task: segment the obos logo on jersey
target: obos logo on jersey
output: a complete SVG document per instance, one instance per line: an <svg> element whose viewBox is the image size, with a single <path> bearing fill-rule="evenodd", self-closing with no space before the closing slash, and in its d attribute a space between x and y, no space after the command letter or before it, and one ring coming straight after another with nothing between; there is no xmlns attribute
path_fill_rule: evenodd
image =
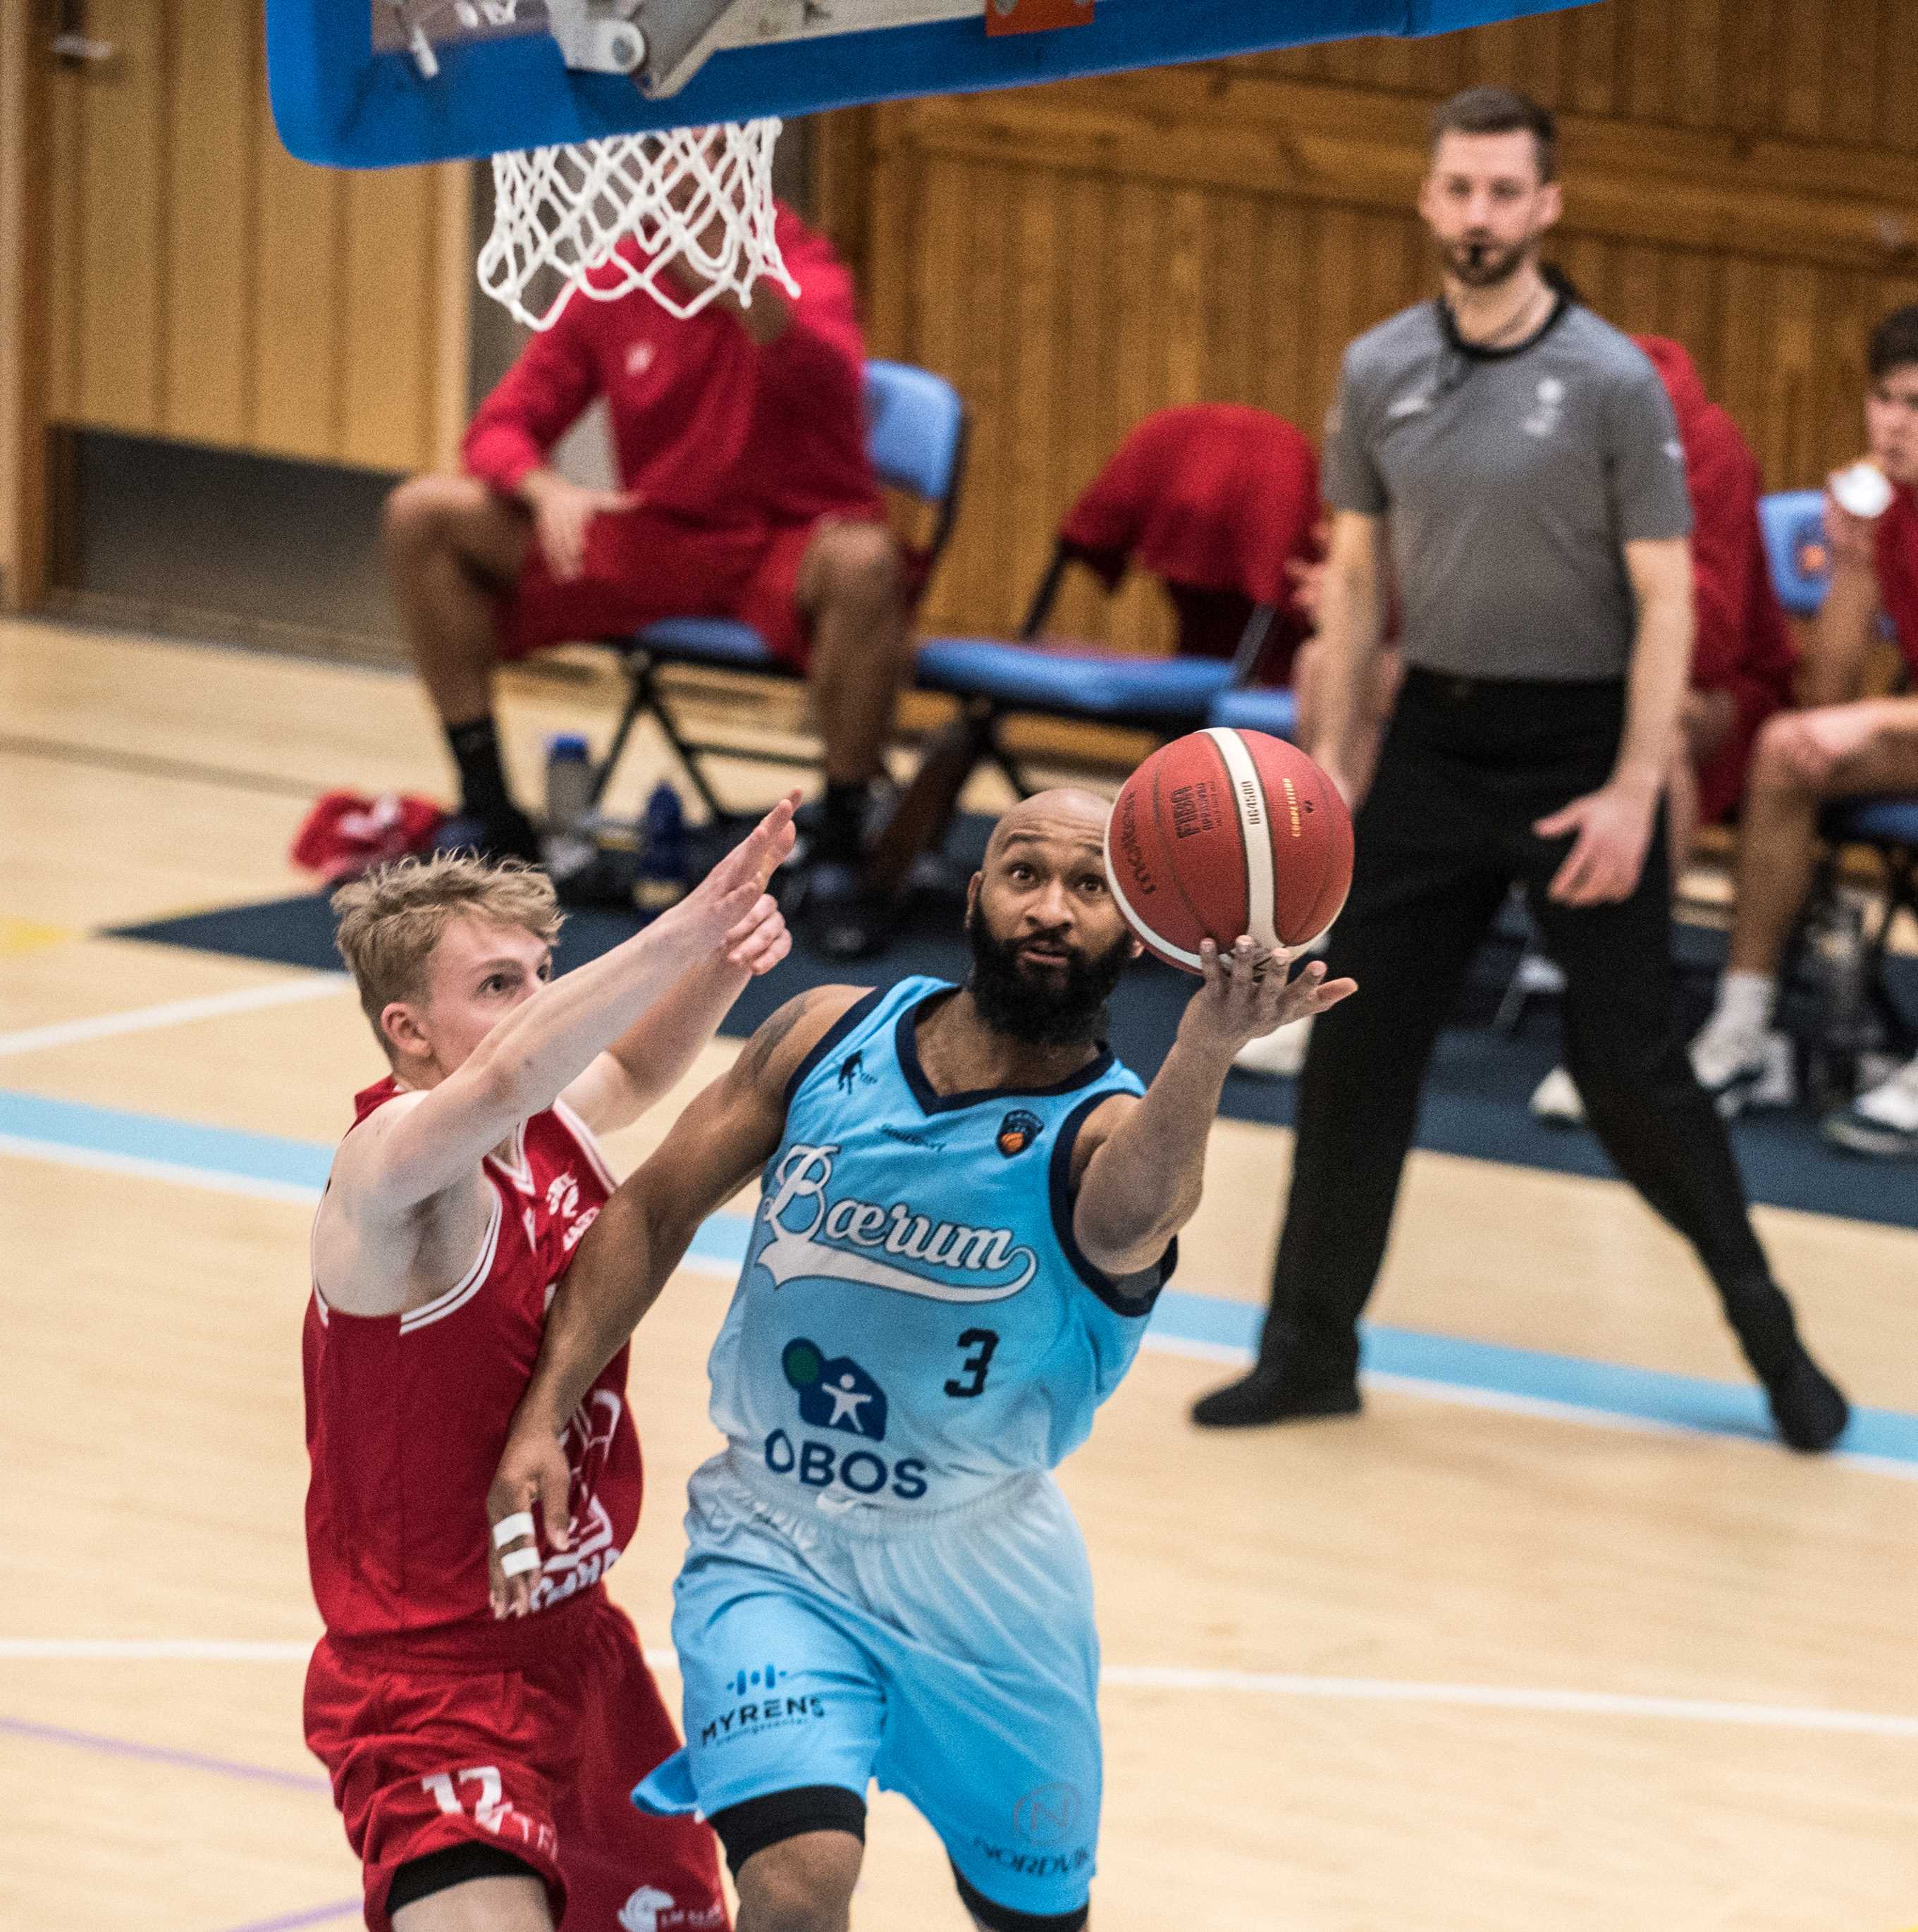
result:
<svg viewBox="0 0 1918 1932"><path fill-rule="evenodd" d="M782 1366L789 1384L798 1392L800 1419L814 1426L837 1430L877 1442L885 1439L887 1397L872 1377L850 1358L824 1358L816 1344L801 1338L789 1344L782 1354Z"/></svg>
<svg viewBox="0 0 1918 1932"><path fill-rule="evenodd" d="M801 1337L788 1344L781 1358L785 1379L797 1395L800 1421L810 1426L875 1442L885 1440L889 1409L887 1395L874 1378L851 1357L827 1358L817 1343ZM824 1490L837 1484L858 1496L872 1498L888 1490L901 1500L917 1501L926 1494L924 1460L909 1456L894 1462L866 1448L838 1449L830 1444L802 1437L797 1442L783 1429L775 1429L765 1442L765 1466L775 1474L791 1478L808 1489Z"/></svg>
<svg viewBox="0 0 1918 1932"><path fill-rule="evenodd" d="M769 1183L755 1229L767 1236L754 1259L779 1288L800 1279L833 1279L950 1303L970 1304L1001 1300L1019 1293L1033 1279L1038 1258L1010 1228L975 1227L931 1218L899 1201L884 1206L848 1196L829 1196L838 1146L795 1144L791 1148Z"/></svg>

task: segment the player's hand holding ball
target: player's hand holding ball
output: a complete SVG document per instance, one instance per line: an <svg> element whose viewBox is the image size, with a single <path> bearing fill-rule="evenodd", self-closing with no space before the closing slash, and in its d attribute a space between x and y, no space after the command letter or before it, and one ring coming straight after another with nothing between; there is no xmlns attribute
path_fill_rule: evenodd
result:
<svg viewBox="0 0 1918 1932"><path fill-rule="evenodd" d="M1356 991L1356 982L1349 977L1328 982L1324 962L1310 959L1297 974L1290 974L1291 950L1259 947L1247 934L1223 951L1208 938L1200 943L1202 990L1188 1003L1178 1035L1181 1042L1230 1058L1245 1044L1292 1022L1321 1013Z"/></svg>

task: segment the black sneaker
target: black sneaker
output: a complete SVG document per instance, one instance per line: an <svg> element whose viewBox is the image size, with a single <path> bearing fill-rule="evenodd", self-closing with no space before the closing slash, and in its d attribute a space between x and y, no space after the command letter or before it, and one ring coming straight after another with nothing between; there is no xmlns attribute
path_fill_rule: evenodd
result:
<svg viewBox="0 0 1918 1932"><path fill-rule="evenodd" d="M1286 1421L1325 1418L1358 1414L1362 1404L1355 1377L1307 1381L1283 1366L1260 1364L1239 1381L1215 1390L1193 1405L1191 1419L1200 1427L1224 1429L1265 1426Z"/></svg>
<svg viewBox="0 0 1918 1932"><path fill-rule="evenodd" d="M540 835L525 814L514 808L507 813L488 820L462 812L445 820L435 837L434 849L436 853L469 852L490 862L511 857L537 866L543 864Z"/></svg>
<svg viewBox="0 0 1918 1932"><path fill-rule="evenodd" d="M1845 1396L1796 1340L1781 1367L1763 1381L1778 1436L1790 1448L1802 1453L1813 1454L1830 1450L1846 1429L1850 1412Z"/></svg>

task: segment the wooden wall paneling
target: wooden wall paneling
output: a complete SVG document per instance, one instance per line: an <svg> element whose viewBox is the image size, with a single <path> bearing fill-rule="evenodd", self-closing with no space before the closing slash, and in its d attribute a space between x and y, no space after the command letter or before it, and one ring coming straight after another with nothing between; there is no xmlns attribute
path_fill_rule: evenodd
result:
<svg viewBox="0 0 1918 1932"><path fill-rule="evenodd" d="M460 446L470 415L470 364L476 286L476 260L479 238L473 230L474 164L446 165L434 170L437 212L436 223L435 322L428 442L413 458L413 466L448 470L458 467Z"/></svg>
<svg viewBox="0 0 1918 1932"><path fill-rule="evenodd" d="M48 135L40 22L29 8L0 7L0 609L27 610L38 602L44 587L46 509L44 455L47 316L43 302L49 220L45 160Z"/></svg>
<svg viewBox="0 0 1918 1932"><path fill-rule="evenodd" d="M162 244L165 252L164 407L158 426L173 437L230 446L244 445L251 428L255 298L254 244L263 84L258 0L184 0L176 11L176 40L169 81L167 195Z"/></svg>
<svg viewBox="0 0 1918 1932"><path fill-rule="evenodd" d="M345 462L376 468L408 470L419 466L433 440L440 250L437 244L438 182L431 169L410 167L353 172L344 176L345 220L340 302L341 430L337 454Z"/></svg>
<svg viewBox="0 0 1918 1932"><path fill-rule="evenodd" d="M1911 25L1908 10L1895 0L1880 10L1875 57L1884 81L1879 91L1877 139L1887 148L1904 153L1918 152L1918 88L1905 84L1905 70L1910 54Z"/></svg>
<svg viewBox="0 0 1918 1932"><path fill-rule="evenodd" d="M1615 4L1577 8L1562 16L1562 47L1568 76L1562 102L1567 110L1600 116L1618 113L1627 91L1628 70L1625 59L1625 32L1631 8Z"/></svg>
<svg viewBox="0 0 1918 1932"><path fill-rule="evenodd" d="M47 413L54 421L73 421L80 406L80 351L88 292L82 268L88 211L83 193L80 160L86 140L86 69L61 64L43 68L37 78L47 136L47 272L45 392ZM39 20L33 19L31 31L33 57L41 58Z"/></svg>
<svg viewBox="0 0 1918 1932"><path fill-rule="evenodd" d="M1009 284L1002 291L1010 339L1006 347L1012 384L1007 418L1011 530L1004 560L1010 615L1043 569L1052 545L1047 505L1057 498L1061 442L1067 416L1061 397L1059 269L1060 202L1055 184L1027 172L1013 176L1005 226L1011 246Z"/></svg>
<svg viewBox="0 0 1918 1932"><path fill-rule="evenodd" d="M112 60L84 67L77 76L84 131L77 160L83 215L77 238L77 271L86 292L79 311L75 388L69 420L99 428L153 434L164 424L167 268L164 254L172 16L179 0L97 0L87 14L88 33L118 47Z"/></svg>
<svg viewBox="0 0 1918 1932"><path fill-rule="evenodd" d="M344 280L346 178L341 172L309 166L287 154L276 139L262 144L260 152L258 286L257 394L252 446L266 453L319 460L332 460L340 454L343 420L340 321Z"/></svg>
<svg viewBox="0 0 1918 1932"><path fill-rule="evenodd" d="M1886 76L1880 68L1880 24L1883 14L1893 9L1906 21L1907 33L1914 18L1904 0L1892 0L1892 9L1888 9L1885 0L1850 0L1847 6L1822 8L1823 34L1822 90L1825 106L1820 131L1826 140L1862 147L1873 144L1878 137L1877 95L1880 85ZM1905 85L1908 55L1889 71L1896 84Z"/></svg>

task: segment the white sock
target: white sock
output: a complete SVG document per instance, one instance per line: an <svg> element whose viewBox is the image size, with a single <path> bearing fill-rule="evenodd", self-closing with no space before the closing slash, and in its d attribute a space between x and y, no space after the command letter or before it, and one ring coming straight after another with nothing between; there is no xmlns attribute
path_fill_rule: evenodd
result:
<svg viewBox="0 0 1918 1932"><path fill-rule="evenodd" d="M1763 1034L1769 1026L1777 996L1777 980L1774 974L1747 970L1729 970L1720 980L1716 1007L1709 1023L1709 1029L1755 1037Z"/></svg>

